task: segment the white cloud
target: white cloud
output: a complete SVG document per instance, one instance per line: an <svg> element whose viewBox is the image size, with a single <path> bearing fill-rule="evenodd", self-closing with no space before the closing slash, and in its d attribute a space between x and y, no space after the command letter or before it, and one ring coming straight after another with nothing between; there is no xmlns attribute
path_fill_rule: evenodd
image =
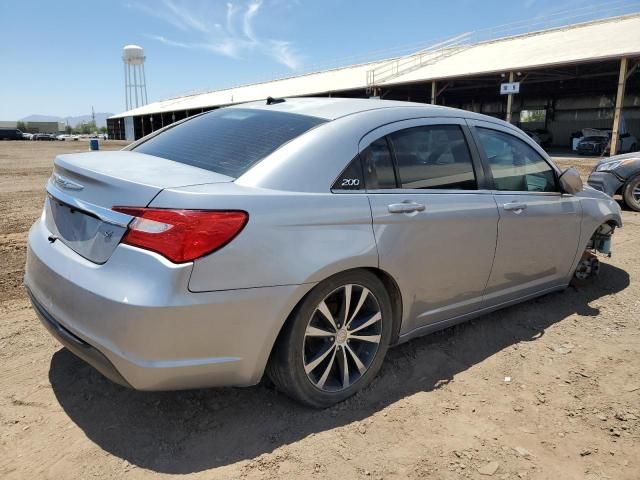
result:
<svg viewBox="0 0 640 480"><path fill-rule="evenodd" d="M236 8L232 3L228 2L227 5L226 23L227 27L227 31L230 35L234 35L235 33L234 22L233 20L236 12Z"/></svg>
<svg viewBox="0 0 640 480"><path fill-rule="evenodd" d="M244 35L252 41L256 41L253 31L252 26L252 22L258 11L261 6L261 1L257 1L249 4L243 17L243 29Z"/></svg>
<svg viewBox="0 0 640 480"><path fill-rule="evenodd" d="M209 30L207 26L189 13L189 9L184 5L180 6L175 4L172 0L164 0L164 5L171 13L176 20L178 22L184 25L188 29L195 30L204 33L208 32Z"/></svg>
<svg viewBox="0 0 640 480"><path fill-rule="evenodd" d="M280 63L293 70L298 69L301 65L301 61L299 56L289 42L277 40L270 40L270 48L267 52Z"/></svg>
<svg viewBox="0 0 640 480"><path fill-rule="evenodd" d="M228 1L225 12L214 12L193 4L188 5L178 0L162 0L162 4L150 6L146 4L136 3L128 6L135 8L148 15L159 19L192 37L190 41L177 40L160 35L148 35L148 37L172 47L203 50L233 58L241 58L252 53L260 53L293 70L301 66L302 61L292 42L280 39L262 38L255 32L254 23L257 17L264 12L267 16L270 12L263 8L263 0L254 0L238 5ZM224 21L218 18L224 14Z"/></svg>

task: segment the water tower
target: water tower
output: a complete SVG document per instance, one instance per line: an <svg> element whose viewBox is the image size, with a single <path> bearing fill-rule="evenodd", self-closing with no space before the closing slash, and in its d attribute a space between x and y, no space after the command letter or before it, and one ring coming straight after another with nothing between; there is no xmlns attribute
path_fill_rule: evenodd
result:
<svg viewBox="0 0 640 480"><path fill-rule="evenodd" d="M147 100L146 79L144 65L145 58L143 48L136 45L128 45L123 48L123 54L122 58L124 63L125 83L125 89L126 109L129 110L146 104Z"/></svg>

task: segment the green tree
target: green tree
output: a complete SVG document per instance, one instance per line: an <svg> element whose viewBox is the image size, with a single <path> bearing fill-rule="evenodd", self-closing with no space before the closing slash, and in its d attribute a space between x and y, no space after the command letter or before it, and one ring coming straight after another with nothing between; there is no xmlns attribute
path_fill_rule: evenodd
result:
<svg viewBox="0 0 640 480"><path fill-rule="evenodd" d="M76 125L76 129L79 133L84 134L92 134L96 132L97 130L94 122L90 121L91 122L82 122Z"/></svg>
<svg viewBox="0 0 640 480"><path fill-rule="evenodd" d="M99 128L99 132L103 134L107 133L107 128L104 126L103 126Z"/></svg>
<svg viewBox="0 0 640 480"><path fill-rule="evenodd" d="M522 110L520 113L520 119L521 123L536 122L542 123L545 122L546 114L546 110L542 109L536 110Z"/></svg>
<svg viewBox="0 0 640 480"><path fill-rule="evenodd" d="M16 125L16 128L22 132L27 132L27 127L24 121L18 121Z"/></svg>

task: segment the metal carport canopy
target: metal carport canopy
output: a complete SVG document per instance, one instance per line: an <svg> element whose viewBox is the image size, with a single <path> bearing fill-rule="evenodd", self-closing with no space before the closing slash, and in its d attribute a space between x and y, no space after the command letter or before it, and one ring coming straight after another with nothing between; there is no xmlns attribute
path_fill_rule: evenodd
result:
<svg viewBox="0 0 640 480"><path fill-rule="evenodd" d="M609 19L577 24L488 41L468 46L449 56L445 56L407 73L395 77L376 86L404 84L499 72L505 72L628 57L640 56L640 13ZM117 118L221 106L263 99L269 96L279 97L303 96L366 88L366 75L368 71L392 61L388 60L351 66L276 80L160 101L110 117Z"/></svg>

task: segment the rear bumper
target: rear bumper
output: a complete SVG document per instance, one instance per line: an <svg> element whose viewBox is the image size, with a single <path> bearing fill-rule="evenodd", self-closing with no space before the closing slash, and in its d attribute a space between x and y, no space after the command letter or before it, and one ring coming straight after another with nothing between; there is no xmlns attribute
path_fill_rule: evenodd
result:
<svg viewBox="0 0 640 480"><path fill-rule="evenodd" d="M113 380L140 390L170 390L222 386L247 386L257 383L261 378L273 344L285 320L300 298L311 288L312 284L197 293L188 292L188 281L193 266L172 264L159 255L123 245L118 246L109 260L101 266L85 260L59 241L51 243L47 240L49 233L42 222L38 220L29 233L25 282L36 311L47 328L63 345Z"/></svg>
<svg viewBox="0 0 640 480"><path fill-rule="evenodd" d="M617 176L609 172L593 172L588 178L587 182L590 186L611 196L613 196L619 190L623 183Z"/></svg>
<svg viewBox="0 0 640 480"><path fill-rule="evenodd" d="M28 288L27 289L34 310L43 324L54 338L60 343L77 356L92 366L110 380L125 387L131 387L108 359L99 351L69 331L53 318L33 296Z"/></svg>

